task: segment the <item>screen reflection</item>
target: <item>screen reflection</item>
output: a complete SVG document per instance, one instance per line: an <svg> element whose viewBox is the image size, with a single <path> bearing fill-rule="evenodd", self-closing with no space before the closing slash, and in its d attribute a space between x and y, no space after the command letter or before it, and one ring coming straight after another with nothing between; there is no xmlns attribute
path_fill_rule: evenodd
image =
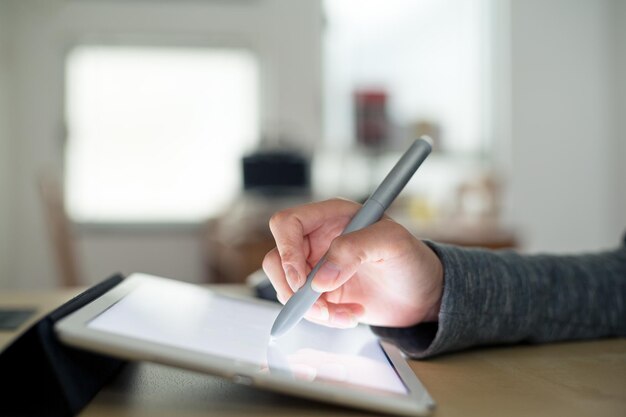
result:
<svg viewBox="0 0 626 417"><path fill-rule="evenodd" d="M280 306L220 296L192 285L174 281L146 281L88 324L90 328L165 345L201 352L258 366L259 371L292 379L361 387L407 394L406 388L389 362L376 337L366 326L343 330L324 327L304 320L289 333L276 340L270 340L270 330Z"/></svg>

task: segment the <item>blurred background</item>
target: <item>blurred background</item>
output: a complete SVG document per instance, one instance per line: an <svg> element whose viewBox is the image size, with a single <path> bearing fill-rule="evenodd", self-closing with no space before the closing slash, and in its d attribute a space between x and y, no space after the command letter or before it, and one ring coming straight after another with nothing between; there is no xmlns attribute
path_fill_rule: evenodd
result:
<svg viewBox="0 0 626 417"><path fill-rule="evenodd" d="M389 212L417 236L454 244L535 252L573 253L617 247L626 227L626 0L0 0L0 288L46 288L94 283L116 272L146 272L193 282L240 282L259 267L263 254L274 245L266 223L274 211L296 204L338 196L360 201L377 184L414 137L429 134L436 149Z"/></svg>

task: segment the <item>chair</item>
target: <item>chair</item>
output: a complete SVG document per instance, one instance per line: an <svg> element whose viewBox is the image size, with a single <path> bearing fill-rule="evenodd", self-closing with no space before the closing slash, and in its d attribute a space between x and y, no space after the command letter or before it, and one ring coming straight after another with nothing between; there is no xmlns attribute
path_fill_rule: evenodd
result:
<svg viewBox="0 0 626 417"><path fill-rule="evenodd" d="M60 286L65 287L78 286L82 284L80 277L75 241L70 220L67 214L64 202L64 193L63 188L54 175L43 174L38 177L38 187L44 210L45 220L52 249L54 254L58 277L58 282Z"/></svg>

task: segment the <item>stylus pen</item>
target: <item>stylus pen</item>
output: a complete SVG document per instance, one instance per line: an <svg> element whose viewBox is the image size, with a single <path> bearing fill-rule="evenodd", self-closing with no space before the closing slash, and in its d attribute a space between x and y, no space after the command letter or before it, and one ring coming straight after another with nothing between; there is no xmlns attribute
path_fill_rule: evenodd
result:
<svg viewBox="0 0 626 417"><path fill-rule="evenodd" d="M385 211L396 198L431 151L432 147L430 138L423 136L413 143L396 164L375 191L366 201L361 208L355 215L343 231L342 235L359 230L375 223L382 217ZM314 277L327 258L325 254L310 272L305 283L288 301L278 315L271 329L271 336L275 338L282 336L298 324L307 312L322 294L312 289L311 284Z"/></svg>

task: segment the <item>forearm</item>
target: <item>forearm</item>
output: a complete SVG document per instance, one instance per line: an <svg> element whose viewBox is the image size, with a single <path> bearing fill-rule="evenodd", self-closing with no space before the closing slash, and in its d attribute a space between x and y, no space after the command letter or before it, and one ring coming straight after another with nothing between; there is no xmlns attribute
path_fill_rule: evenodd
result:
<svg viewBox="0 0 626 417"><path fill-rule="evenodd" d="M545 255L525 256L509 251L500 252L475 249L467 249L444 245L430 244L444 265L444 288L438 324L427 323L404 329L373 327L377 334L396 343L408 354L414 357L425 357L478 345L523 342L542 342L626 335L626 247L598 254L574 256L555 256Z"/></svg>

